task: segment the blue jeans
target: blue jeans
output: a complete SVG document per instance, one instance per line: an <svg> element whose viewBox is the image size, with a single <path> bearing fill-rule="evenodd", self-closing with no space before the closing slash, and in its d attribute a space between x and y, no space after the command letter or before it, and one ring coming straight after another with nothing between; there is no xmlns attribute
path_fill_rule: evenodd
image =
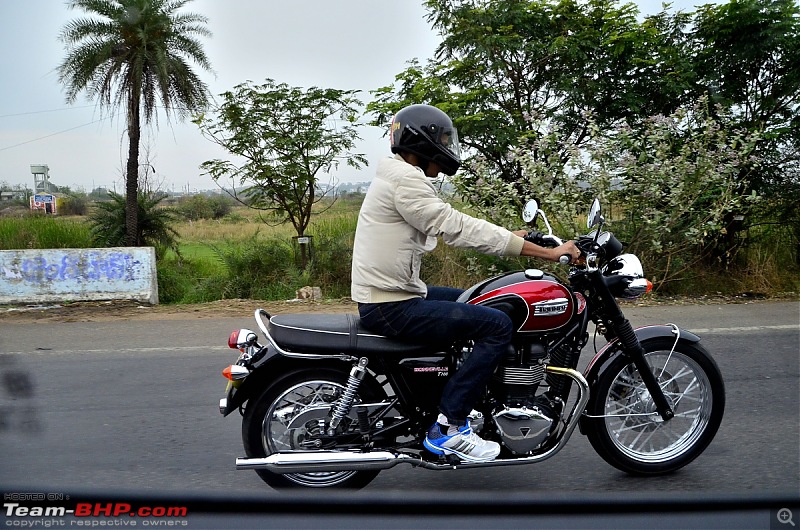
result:
<svg viewBox="0 0 800 530"><path fill-rule="evenodd" d="M459 340L474 340L473 351L455 374L452 374L444 389L440 403L440 412L446 416L451 425L463 425L477 400L502 357L508 350L513 334L512 321L508 315L499 310L483 306L454 302L463 290L447 287L429 287L427 297L396 302L359 304L359 312L362 323L368 328L379 334L420 342L453 343Z"/></svg>

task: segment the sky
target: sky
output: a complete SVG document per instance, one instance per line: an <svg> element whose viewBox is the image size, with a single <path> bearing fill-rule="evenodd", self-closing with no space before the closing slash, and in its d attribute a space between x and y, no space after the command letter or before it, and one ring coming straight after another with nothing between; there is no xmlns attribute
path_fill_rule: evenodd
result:
<svg viewBox="0 0 800 530"><path fill-rule="evenodd" d="M369 101L371 91L390 84L414 57L424 63L434 52L441 39L428 23L420 0L194 0L181 10L206 16L213 38L200 38L212 65L213 73L194 68L216 96L249 79L258 84L268 78L293 86L307 88L313 86L361 91L361 101ZM57 35L66 23L83 15L82 11L68 8L63 0L0 0L0 127L0 182L33 186L30 165L48 164L51 183L88 192L100 186L120 192L124 191L124 171L127 148L124 119L116 118L82 95L72 105L67 104L55 70L66 52ZM140 162L148 161L152 169L149 179L154 186L165 191L196 191L216 188L215 183L198 168L203 161L216 158L229 158L224 150L203 137L192 122L168 121L161 115L157 127L143 129ZM381 128L365 126L359 130L362 139L354 151L366 155L371 165L359 171L343 166L335 177L341 182L369 182L377 159L389 153L388 142ZM661 11L660 0L637 2L643 15ZM673 1L671 10L693 11L695 2L688 0Z"/></svg>

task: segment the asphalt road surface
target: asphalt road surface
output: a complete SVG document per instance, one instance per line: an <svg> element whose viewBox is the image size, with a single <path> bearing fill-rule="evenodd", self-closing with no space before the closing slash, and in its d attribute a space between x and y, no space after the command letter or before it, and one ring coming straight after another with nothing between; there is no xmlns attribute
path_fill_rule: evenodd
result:
<svg viewBox="0 0 800 530"><path fill-rule="evenodd" d="M243 454L238 413L223 419L216 407L226 384L219 371L235 359L235 352L224 346L231 330L241 327L257 329L250 315L244 313L241 318L57 323L19 323L0 320L0 489L7 491L73 492L77 491L130 492L271 499L281 495L262 483L253 471L235 471L234 460ZM726 383L727 405L722 425L710 447L693 463L672 475L656 478L631 478L606 464L577 430L563 451L543 463L526 466L439 472L399 466L383 472L364 492L391 495L415 494L437 498L483 494L499 499L509 495L589 495L626 492L644 498L673 493L772 494L800 497L800 307L796 302L767 302L750 304L631 307L625 311L634 326L672 322L697 333L720 366Z"/></svg>

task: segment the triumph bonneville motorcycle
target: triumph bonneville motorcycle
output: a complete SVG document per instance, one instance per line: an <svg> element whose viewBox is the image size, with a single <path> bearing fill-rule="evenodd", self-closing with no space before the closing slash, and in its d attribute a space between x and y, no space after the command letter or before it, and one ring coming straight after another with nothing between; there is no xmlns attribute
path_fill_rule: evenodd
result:
<svg viewBox="0 0 800 530"><path fill-rule="evenodd" d="M236 469L253 469L270 487L364 487L382 471L401 464L433 470L522 465L541 462L562 450L577 426L605 462L629 474L655 475L673 472L697 458L714 438L724 414L725 392L720 370L697 336L672 324L632 328L615 298L636 298L652 289L636 256L622 253L622 244L603 225L600 203L594 199L586 226L594 231L575 240L583 258L570 268L567 283L536 269L506 273L480 282L464 292L459 302L485 305L508 313L516 329L512 344L470 416L473 431L502 445L499 458L487 463L463 463L454 456L433 455L422 447L426 432L436 419L441 392L449 377L471 352L471 343L444 344L407 342L370 333L353 314L270 314L258 308L254 317L265 340L249 329L235 330L228 339L229 346L242 352L237 361L222 372L229 381L219 408L224 417L238 409L243 416L242 435L246 458L236 458ZM549 233L531 230L525 238L539 245L555 247L561 244L534 200L526 205L522 218L532 225L541 216ZM589 321L606 341L581 373L576 369L582 349L589 343Z"/></svg>

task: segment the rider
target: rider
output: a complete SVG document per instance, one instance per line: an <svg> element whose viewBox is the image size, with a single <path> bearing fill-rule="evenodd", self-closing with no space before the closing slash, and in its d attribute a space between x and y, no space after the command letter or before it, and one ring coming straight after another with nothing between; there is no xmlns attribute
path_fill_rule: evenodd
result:
<svg viewBox="0 0 800 530"><path fill-rule="evenodd" d="M454 342L458 340L473 340L473 350L456 373L451 376L443 391L437 421L429 430L423 445L434 454L454 454L463 460L473 462L492 461L500 452L498 443L481 439L470 428L468 416L500 359L510 345L513 331L510 317L502 311L483 306L455 302L462 290L445 287L429 287L419 278L422 255L434 249L439 236L447 244L493 255L530 256L556 261L564 254L577 258L581 253L571 240L556 248L544 248L524 240L525 230L514 232L460 212L439 198L430 179L442 173L453 176L461 164L457 133L450 118L442 111L430 105L410 105L394 115L390 131L392 157L381 159L359 213L353 252L351 296L357 302L361 320L366 327L383 335L418 341Z"/></svg>

